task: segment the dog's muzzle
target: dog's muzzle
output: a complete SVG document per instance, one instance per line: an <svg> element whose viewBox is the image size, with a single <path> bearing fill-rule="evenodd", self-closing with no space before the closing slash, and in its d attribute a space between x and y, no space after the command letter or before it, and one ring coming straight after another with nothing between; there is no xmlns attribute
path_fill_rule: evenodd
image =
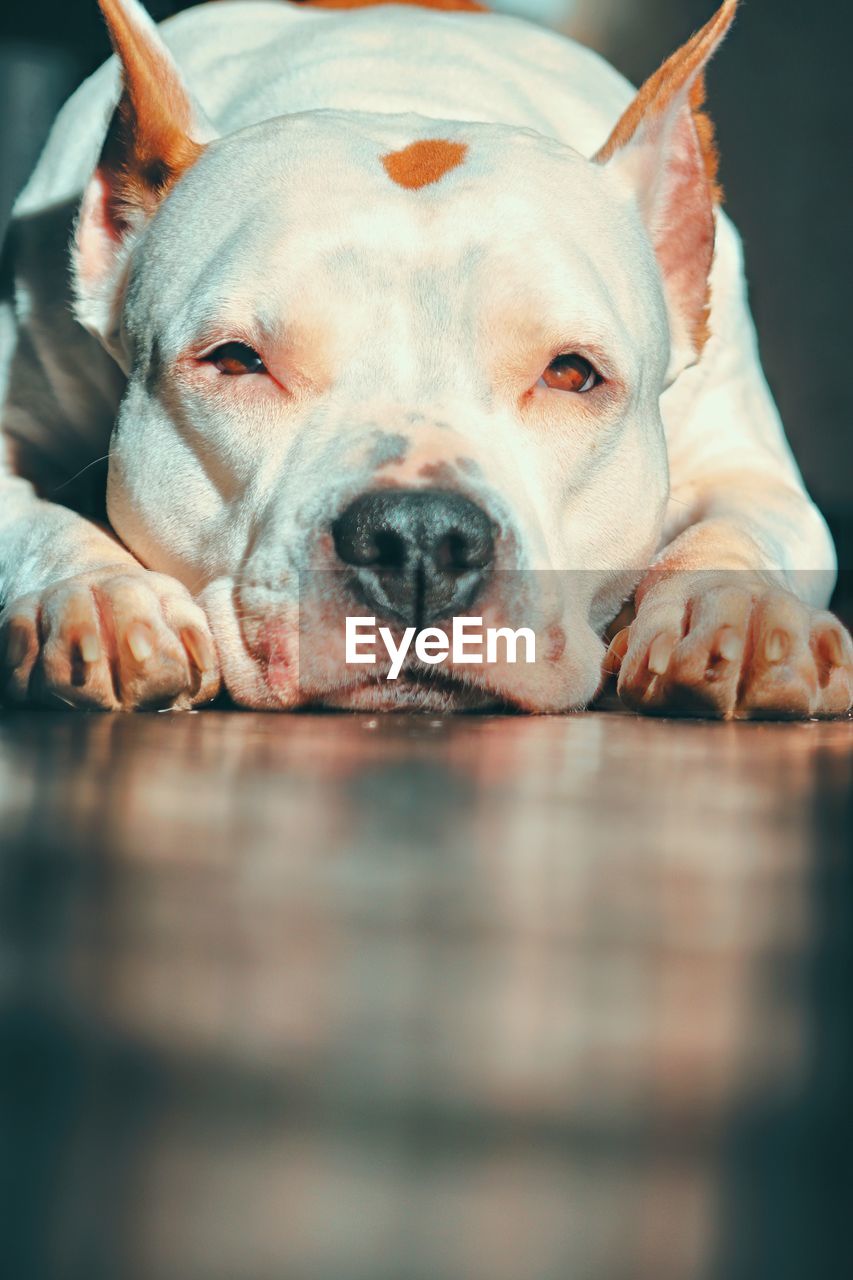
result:
<svg viewBox="0 0 853 1280"><path fill-rule="evenodd" d="M337 557L352 571L352 587L355 595L380 616L420 628L432 622L467 610L480 594L495 554L495 527L485 511L461 494L440 490L383 490L369 492L355 499L333 523L332 532Z"/></svg>

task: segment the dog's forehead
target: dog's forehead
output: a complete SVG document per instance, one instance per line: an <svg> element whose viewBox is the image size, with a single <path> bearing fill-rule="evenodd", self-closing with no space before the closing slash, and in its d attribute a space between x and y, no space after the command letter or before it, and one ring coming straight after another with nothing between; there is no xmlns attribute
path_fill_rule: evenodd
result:
<svg viewBox="0 0 853 1280"><path fill-rule="evenodd" d="M433 120L418 116L379 116L323 111L275 119L218 140L181 182L155 220L165 233L152 248L169 269L156 272L161 283L154 304L171 325L192 296L194 314L215 310L223 297L274 312L282 299L308 298L311 309L333 281L336 299L346 290L363 293L365 304L387 284L404 297L403 280L417 278L421 292L427 271L451 286L472 268L490 296L553 285L608 311L632 307L642 289L642 239L620 193L603 170L569 148L532 131L474 123ZM631 296L622 298L621 278L633 280ZM204 211L204 239L197 237L199 209ZM208 217L214 200L217 218Z"/></svg>
<svg viewBox="0 0 853 1280"><path fill-rule="evenodd" d="M270 120L219 140L184 181L189 191L216 187L220 214L226 219L266 201L264 222L274 229L277 220L312 229L318 236L325 225L341 227L340 212L374 214L393 210L415 222L440 221L443 213L475 208L491 239L510 211L520 221L553 221L555 213L570 217L574 209L580 224L588 225L613 197L608 176L569 147L534 132L506 126L432 120L416 115L382 116L330 111L315 111Z"/></svg>

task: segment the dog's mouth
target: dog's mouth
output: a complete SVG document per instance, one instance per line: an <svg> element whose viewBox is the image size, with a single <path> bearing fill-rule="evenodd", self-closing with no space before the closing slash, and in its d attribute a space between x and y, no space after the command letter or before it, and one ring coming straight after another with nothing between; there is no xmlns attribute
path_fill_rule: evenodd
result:
<svg viewBox="0 0 853 1280"><path fill-rule="evenodd" d="M381 677L328 689L310 700L310 706L320 709L387 712L392 711L434 713L462 712L479 713L505 713L520 710L511 700L495 691L461 678L451 673L412 667L403 670L394 681Z"/></svg>
<svg viewBox="0 0 853 1280"><path fill-rule="evenodd" d="M375 626L373 617L343 615L337 597L316 593L298 604L271 609L268 598L243 598L230 588L226 607L221 607L212 592L206 602L211 617L218 620L216 634L227 690L240 704L280 709L380 712L556 714L586 706L600 685L603 645L582 618L574 619L569 611L544 614L540 605L528 628L514 626L519 611L483 604L483 615L461 619L470 632L460 638L452 622L428 630L445 632L441 637L420 632L422 655L416 638Z"/></svg>

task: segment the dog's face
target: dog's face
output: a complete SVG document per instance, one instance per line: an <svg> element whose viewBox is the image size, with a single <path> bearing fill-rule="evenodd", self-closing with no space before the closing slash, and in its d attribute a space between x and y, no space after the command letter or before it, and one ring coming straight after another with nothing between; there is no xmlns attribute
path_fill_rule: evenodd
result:
<svg viewBox="0 0 853 1280"><path fill-rule="evenodd" d="M655 551L667 496L667 463L658 399L668 377L692 355L693 320L672 290L635 186L635 166L656 140L647 138L627 164L595 162L535 133L496 126L440 123L416 117L315 112L271 121L195 148L167 197L114 196L103 163L84 204L77 257L82 317L120 357L129 377L111 448L107 506L114 529L143 562L202 591L232 697L249 705L470 707L502 703L537 710L560 710L588 703L600 681L602 633ZM493 626L531 627L537 635L537 664L426 667L414 658L395 682L385 680L387 665L349 667L344 660L345 617L370 614L396 631L474 613ZM669 276L695 272L696 244L688 244Z"/></svg>
<svg viewBox="0 0 853 1280"><path fill-rule="evenodd" d="M378 672L342 666L344 617L363 613L406 624L433 622L458 611L480 613L497 624L532 625L541 637L537 667L478 672L490 696L554 707L586 702L598 685L602 651L599 637L653 551L666 494L666 463L658 403L668 352L667 320L655 259L636 210L607 170L539 137L482 125L444 129L435 157L465 157L435 182L414 189L389 178L393 158L434 135L435 122L316 116L275 121L212 145L151 222L137 248L123 315L130 382L110 454L109 513L118 534L147 563L191 583L205 581L229 686L239 699L355 701L445 698L453 683L376 680ZM427 579L417 600L419 567Z"/></svg>

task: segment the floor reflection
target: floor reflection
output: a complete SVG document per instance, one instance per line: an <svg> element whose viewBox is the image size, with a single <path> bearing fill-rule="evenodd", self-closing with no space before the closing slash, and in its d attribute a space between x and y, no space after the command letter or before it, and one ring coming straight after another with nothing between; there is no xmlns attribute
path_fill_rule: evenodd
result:
<svg viewBox="0 0 853 1280"><path fill-rule="evenodd" d="M251 716L218 714L165 717L9 716L0 720L0 893L4 986L0 1014L6 1195L12 1214L10 1276L335 1280L668 1280L834 1275L843 1237L828 1234L841 1190L851 1048L845 998L850 967L850 882L841 853L850 829L850 725L722 726L652 722L605 714L550 720ZM821 1255L830 1270L795 1269Z"/></svg>

